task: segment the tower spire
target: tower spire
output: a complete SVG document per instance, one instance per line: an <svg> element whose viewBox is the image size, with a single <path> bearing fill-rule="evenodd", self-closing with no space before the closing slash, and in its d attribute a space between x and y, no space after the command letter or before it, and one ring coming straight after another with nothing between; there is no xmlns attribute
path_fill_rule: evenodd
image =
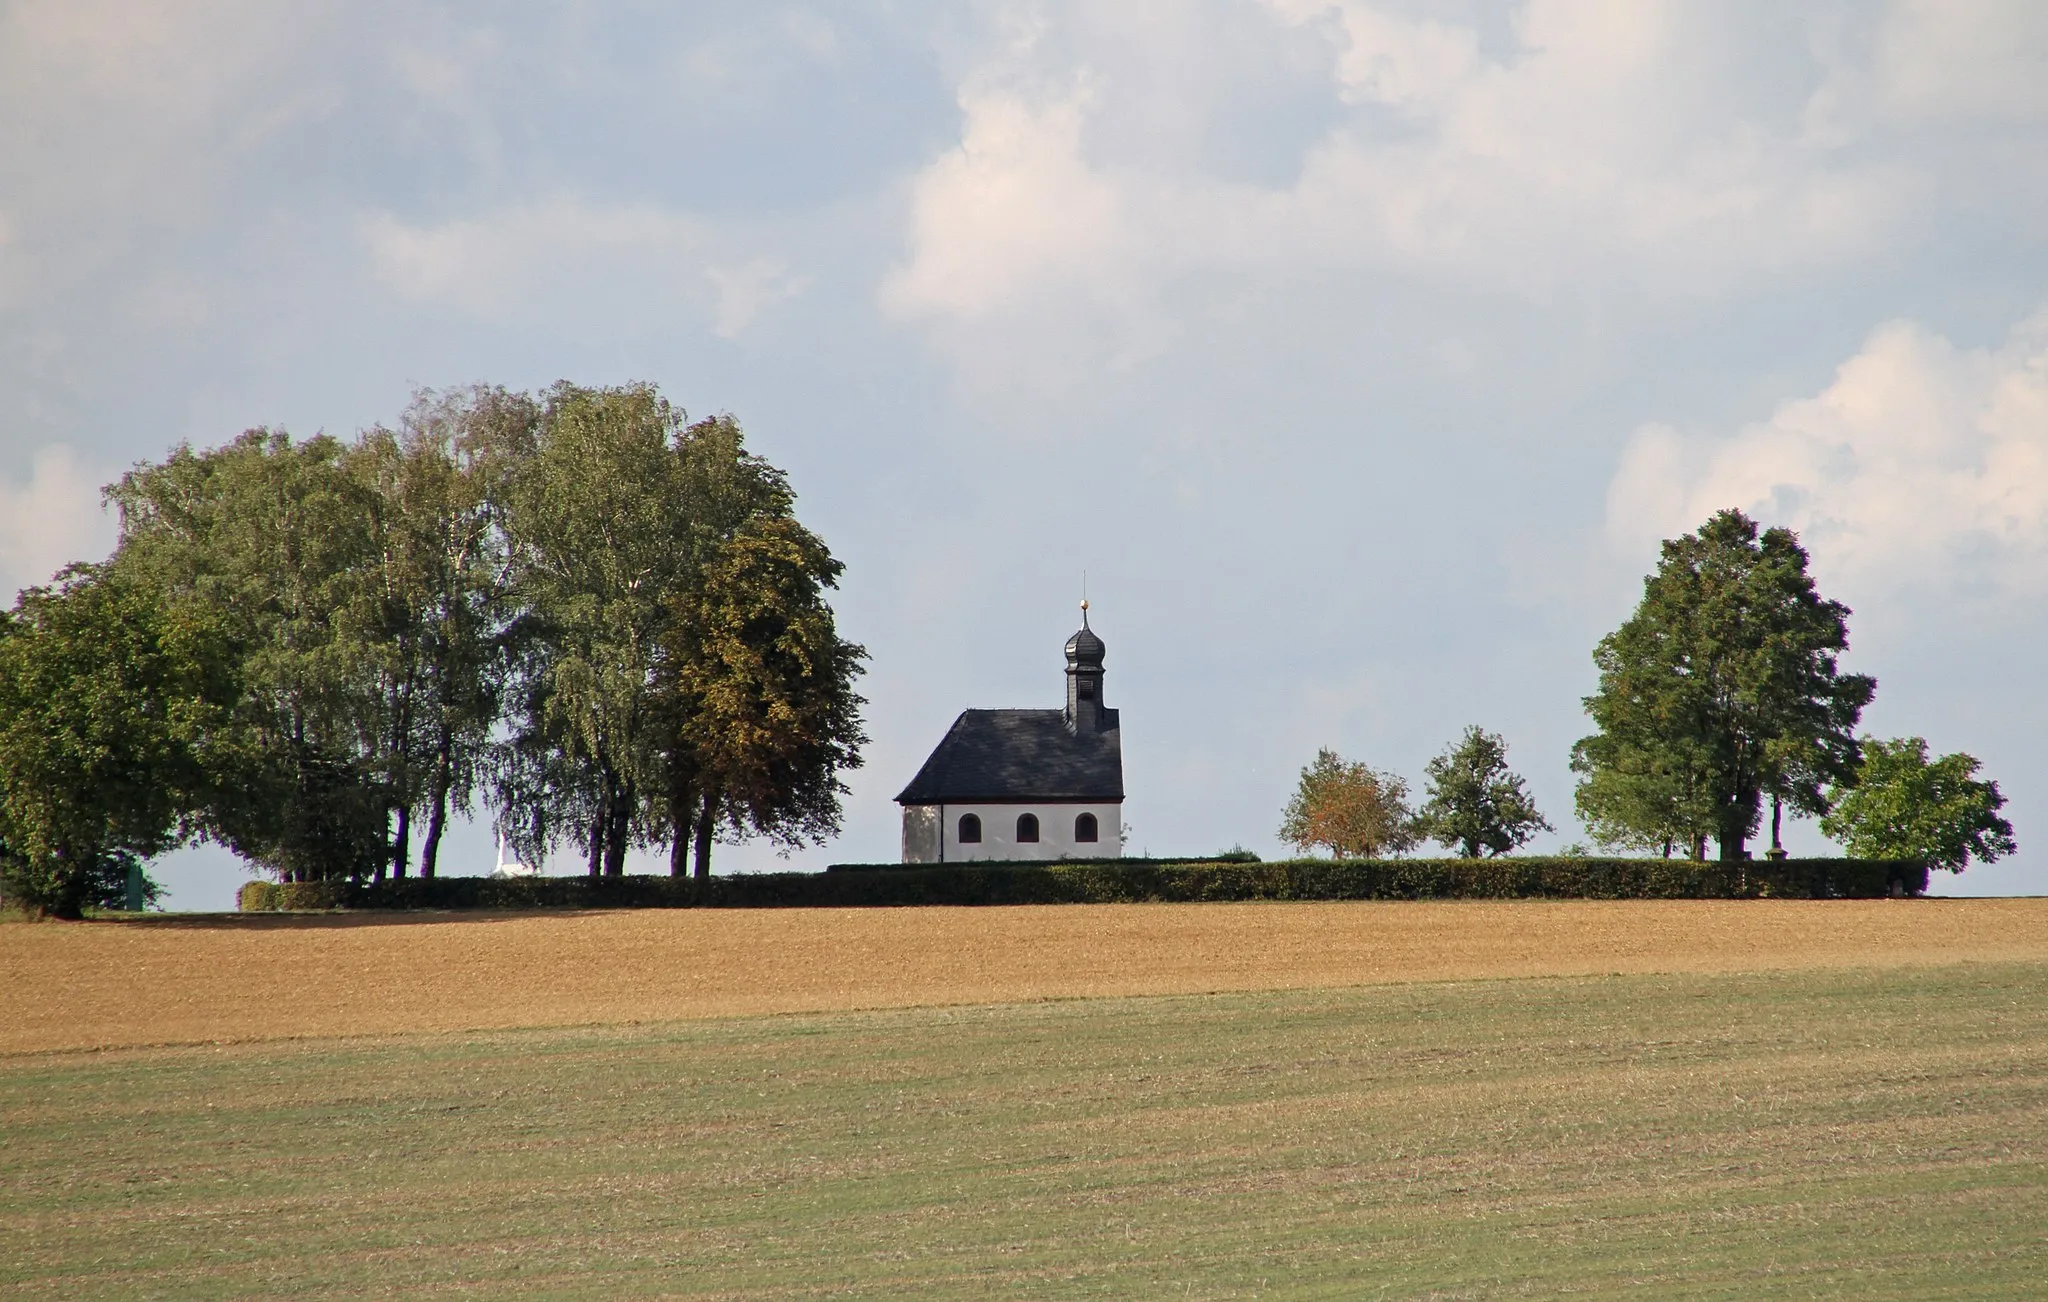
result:
<svg viewBox="0 0 2048 1302"><path fill-rule="evenodd" d="M1103 674L1104 644L1088 625L1089 601L1082 599L1083 628L1070 637L1065 645L1067 688L1066 715L1069 729L1079 733L1093 733L1103 725Z"/></svg>

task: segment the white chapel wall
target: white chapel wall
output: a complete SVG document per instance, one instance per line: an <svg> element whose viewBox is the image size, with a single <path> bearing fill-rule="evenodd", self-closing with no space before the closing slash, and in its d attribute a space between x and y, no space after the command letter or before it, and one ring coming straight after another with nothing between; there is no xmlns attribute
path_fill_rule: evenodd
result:
<svg viewBox="0 0 2048 1302"><path fill-rule="evenodd" d="M932 863L940 860L940 808L935 805L907 805L903 807L902 846L902 863Z"/></svg>
<svg viewBox="0 0 2048 1302"><path fill-rule="evenodd" d="M943 840L941 860L951 863L978 860L1046 860L1121 857L1121 809L1118 803L1031 803L915 805L904 807L904 862L932 862L932 858L912 858L913 846L921 852L932 844L928 820L936 820ZM1035 844L1016 841L1017 819L1026 812L1037 815L1041 837ZM983 838L979 844L959 842L960 819L969 813L980 817ZM1076 820L1083 812L1095 815L1099 839L1091 843L1075 841Z"/></svg>

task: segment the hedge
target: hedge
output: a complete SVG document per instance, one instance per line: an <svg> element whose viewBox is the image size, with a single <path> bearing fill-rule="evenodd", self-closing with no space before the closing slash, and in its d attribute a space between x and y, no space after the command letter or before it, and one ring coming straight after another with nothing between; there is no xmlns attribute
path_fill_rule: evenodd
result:
<svg viewBox="0 0 2048 1302"><path fill-rule="evenodd" d="M328 910L354 906L351 883L343 880L284 883L253 881L243 884L238 894L238 908L243 912Z"/></svg>
<svg viewBox="0 0 2048 1302"><path fill-rule="evenodd" d="M1560 857L1509 857L1496 859L1300 860L1267 863L1137 860L925 866L846 865L833 872L716 876L703 883L665 876L485 878L481 877L404 878L382 882L250 883L241 894L242 909L547 909L551 908L968 906L1082 903L1503 898L1599 899L1866 898L1924 893L1929 869L1920 862L1825 858L1746 862Z"/></svg>

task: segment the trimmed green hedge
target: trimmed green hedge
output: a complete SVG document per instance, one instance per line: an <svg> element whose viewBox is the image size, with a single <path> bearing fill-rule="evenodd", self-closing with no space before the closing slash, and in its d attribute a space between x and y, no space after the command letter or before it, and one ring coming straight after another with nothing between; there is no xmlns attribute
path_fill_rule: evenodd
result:
<svg viewBox="0 0 2048 1302"><path fill-rule="evenodd" d="M253 881L243 884L238 893L238 908L244 912L271 911L315 911L357 906L351 894L351 883L340 880L288 883Z"/></svg>
<svg viewBox="0 0 2048 1302"><path fill-rule="evenodd" d="M702 907L835 907L1280 900L1501 899L1869 898L1925 892L1928 870L1922 862L1822 858L1730 864L1684 860L1545 857L1506 857L1480 860L1300 860L1266 863L1140 860L921 866L884 865L836 866L837 872L717 876L702 884L665 876L397 879L379 883L248 884L241 894L242 909L496 909Z"/></svg>

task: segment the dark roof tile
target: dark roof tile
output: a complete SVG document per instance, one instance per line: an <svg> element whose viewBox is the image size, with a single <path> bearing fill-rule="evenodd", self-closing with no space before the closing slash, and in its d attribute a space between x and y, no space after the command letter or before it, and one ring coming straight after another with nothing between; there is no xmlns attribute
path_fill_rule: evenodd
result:
<svg viewBox="0 0 2048 1302"><path fill-rule="evenodd" d="M1117 710L1104 710L1101 729L1079 734L1069 731L1062 709L971 709L963 712L908 786L895 799L901 804L1018 800L1119 802L1124 796Z"/></svg>

